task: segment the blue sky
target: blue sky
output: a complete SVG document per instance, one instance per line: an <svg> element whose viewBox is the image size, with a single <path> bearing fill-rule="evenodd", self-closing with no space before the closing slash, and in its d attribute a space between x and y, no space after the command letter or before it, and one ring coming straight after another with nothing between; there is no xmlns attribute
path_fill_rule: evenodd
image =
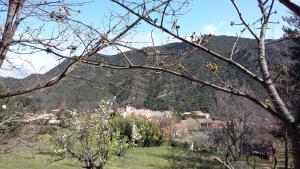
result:
<svg viewBox="0 0 300 169"><path fill-rule="evenodd" d="M230 22L240 23L237 13L229 0L193 0L189 6L183 10L183 14L178 19L178 24L181 26L180 31L181 36L189 36L192 32L201 33L210 33L218 35L231 35L233 36L241 30L241 27L235 26L230 26ZM117 12L124 13L125 11L115 3L113 3L109 0L95 0L82 7L80 7L81 13L76 16L76 18L88 24L92 24L102 29L106 23L107 24L105 16L109 16L110 12ZM31 56L27 56L32 62L29 66L25 66L21 69L9 71L0 70L0 76L10 76L22 78L32 73L44 73L59 64L56 57L43 54L36 54ZM159 45L174 41L174 39L169 39L167 35L156 29L144 23L143 23L133 32L126 38L129 40L143 42L151 42L150 31L154 29L154 34L153 36L156 41L155 45ZM282 5L276 0L274 8L279 12L275 15L273 15L271 20L275 22L279 21L281 24L271 25L267 37L276 39L281 37L283 33L281 29L284 23L282 21L282 16L290 16L289 10ZM251 23L259 18L260 11L258 9L256 0L235 0L239 6L244 17L248 23ZM138 43L135 47L141 47L151 45L150 43ZM107 54L111 54L114 52L109 48L101 52ZM250 34L246 32L241 36L251 38ZM293 0L295 3L300 4L300 0Z"/></svg>
<svg viewBox="0 0 300 169"><path fill-rule="evenodd" d="M230 0L193 0L190 5L182 10L182 14L178 19L178 23L181 27L179 32L181 36L189 36L192 32L201 33L211 33L217 35L227 35L234 36L243 29L241 26L230 26L230 22L240 23L240 20ZM111 2L110 0L98 0L90 3L83 8L81 8L82 12L78 17L80 20L98 25L102 25L102 20L94 16L108 16L111 11L116 12L124 12L124 10L116 4ZM150 32L154 29L154 38L156 41L156 45L161 45L170 42L176 41L160 31L144 23L138 27L134 33L127 37L133 41L144 42L150 42L148 43L142 43L134 44L138 47L151 45L151 36ZM289 16L290 14L288 9L276 0L274 6L278 13L273 15L271 21L278 22L280 24L271 24L266 38L275 39L279 38L283 35L282 28L284 23L282 20L282 16ZM252 23L260 17L260 12L256 0L236 0L236 2L240 8L245 20L249 23ZM252 37L249 32L244 32L241 37L253 38ZM109 47L101 53L108 54L113 53ZM293 0L293 2L300 4L300 0Z"/></svg>
<svg viewBox="0 0 300 169"><path fill-rule="evenodd" d="M241 28L237 26L231 27L229 22L233 21L236 23L240 22L237 14L234 8L229 0L193 0L189 6L182 11L184 15L180 16L178 22L181 27L180 33L184 35L185 34L189 34L193 32L204 33L209 32L217 34L235 35ZM101 21L94 16L104 16L105 14L109 15L109 10L116 11L122 11L124 10L109 0L98 0L90 3L83 8L80 17L80 19L96 24L102 23ZM271 38L279 38L282 34L281 28L283 23L282 20L282 16L286 16L290 15L289 10L277 1L276 0L274 7L278 12L278 14L272 16L272 21L277 22L278 20L281 24L276 24L271 25L268 37ZM259 18L260 12L257 6L257 0L236 0L237 4L238 4L245 19L250 23L251 23ZM153 28L146 26L144 23L141 27L144 31L148 31ZM300 4L300 0L291 0L298 4ZM247 33L242 36L247 37L251 37Z"/></svg>

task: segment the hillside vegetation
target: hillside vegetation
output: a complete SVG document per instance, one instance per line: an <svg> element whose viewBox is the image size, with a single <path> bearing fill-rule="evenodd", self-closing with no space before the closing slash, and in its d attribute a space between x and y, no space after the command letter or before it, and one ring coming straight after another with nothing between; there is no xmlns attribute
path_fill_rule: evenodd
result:
<svg viewBox="0 0 300 169"><path fill-rule="evenodd" d="M79 69L72 73L71 77L67 77L57 85L28 94L19 96L23 101L28 102L28 106L32 109L41 110L47 110L57 108L74 108L88 110L92 110L96 107L99 100L105 97L111 98L116 96L116 103L120 106L130 105L139 108L147 108L155 110L166 110L189 111L194 110L217 111L218 103L220 99L215 90L209 88L198 84L194 84L189 81L163 73L144 70L115 70L100 68L88 67L81 64ZM209 63L217 63L220 67L220 76L230 80L231 84L241 85L250 92L259 93L259 97L263 100L265 99L265 94L258 90L257 84L250 82L246 76L225 64L210 57L205 53L195 49L183 43L172 43L158 47L162 53L167 53L169 54L160 59L171 65L182 64L191 72L201 79L214 81L215 79L206 68L205 65ZM259 74L259 70L256 61L256 42L251 39L240 38L237 48L237 51L232 58L241 63L251 70ZM68 60L64 62L43 75L31 75L24 79L3 78L8 88L13 89L20 84L26 84L21 87L31 86L41 82L52 77L65 67ZM235 37L221 36L214 36L207 42L206 46L226 56L230 55L233 44L235 41ZM285 52L291 43L285 42L269 46L268 51L269 62L277 62L279 55L286 56ZM150 63L156 64L154 59L145 57L140 53L130 51L126 53L132 57L135 63L144 64ZM104 60L112 63L125 64L120 55L108 56L99 55L92 58L97 61ZM90 81L77 79L73 77L81 77ZM147 51L153 51L153 48L143 48Z"/></svg>

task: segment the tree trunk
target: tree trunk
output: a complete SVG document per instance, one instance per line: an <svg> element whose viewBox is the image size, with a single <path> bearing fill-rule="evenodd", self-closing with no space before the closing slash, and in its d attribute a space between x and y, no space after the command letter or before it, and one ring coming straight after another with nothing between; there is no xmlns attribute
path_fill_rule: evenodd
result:
<svg viewBox="0 0 300 169"><path fill-rule="evenodd" d="M267 91L268 95L272 101L274 107L279 116L280 120L284 122L285 124L290 123L294 123L295 121L294 117L292 115L287 108L285 104L279 94L271 78L267 62L266 55L266 48L265 39L266 31L268 27L268 20L264 20L265 23L262 25L258 46L259 44L259 52L258 50L259 56L259 62L260 68L264 82L265 82L265 86L264 86ZM267 15L268 14L264 13L264 19L267 19Z"/></svg>
<svg viewBox="0 0 300 169"><path fill-rule="evenodd" d="M285 140L284 138L285 146L285 169L288 169L288 161L289 157L288 152L289 152L288 145L288 134L286 129L285 134Z"/></svg>
<svg viewBox="0 0 300 169"><path fill-rule="evenodd" d="M10 0L9 2L7 14L6 19L6 21L2 35L2 38L0 42L0 67L2 67L2 65L5 59L8 52L8 48L12 42L13 35L14 36L18 26L21 20L21 13L23 8L24 0Z"/></svg>
<svg viewBox="0 0 300 169"><path fill-rule="evenodd" d="M292 143L292 147L293 159L294 169L300 169L300 125L298 125L297 129L296 126L294 132L292 132L291 139Z"/></svg>

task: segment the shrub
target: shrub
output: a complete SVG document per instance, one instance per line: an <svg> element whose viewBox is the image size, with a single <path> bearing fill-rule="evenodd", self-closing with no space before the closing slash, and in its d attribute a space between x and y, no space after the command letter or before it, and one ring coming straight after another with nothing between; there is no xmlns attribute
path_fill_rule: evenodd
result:
<svg viewBox="0 0 300 169"><path fill-rule="evenodd" d="M99 109L92 113L81 112L75 111L70 111L71 117L66 120L65 126L61 127L57 132L52 138L52 148L58 157L64 158L66 156L76 159L81 163L83 168L92 169L102 169L112 156L115 155L119 156L124 154L128 146L126 138L120 136L120 132L113 127L112 113L111 106L112 103L110 101L102 100L99 105Z"/></svg>
<svg viewBox="0 0 300 169"><path fill-rule="evenodd" d="M166 137L165 133L160 129L158 124L153 121L144 119L144 118L136 116L130 116L128 117L115 119L115 127L119 130L121 135L125 137L135 146L147 147L154 146L158 146L162 144L165 141Z"/></svg>
<svg viewBox="0 0 300 169"><path fill-rule="evenodd" d="M173 147L187 149L189 148L189 143L185 140L174 140L170 142L171 147Z"/></svg>

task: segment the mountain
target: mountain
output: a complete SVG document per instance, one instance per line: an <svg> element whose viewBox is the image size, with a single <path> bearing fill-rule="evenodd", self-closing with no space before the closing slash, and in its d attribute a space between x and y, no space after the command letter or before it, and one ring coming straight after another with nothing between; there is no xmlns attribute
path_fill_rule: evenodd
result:
<svg viewBox="0 0 300 169"><path fill-rule="evenodd" d="M147 108L155 110L161 110L174 109L178 111L204 110L209 111L220 112L220 98L218 92L208 87L193 83L189 81L164 73L145 70L116 70L92 67L81 64L79 68L71 74L72 77L67 77L58 84L50 88L44 89L20 96L18 97L27 102L32 109L40 109L47 110L60 107L81 109L88 111L94 109L101 98L111 98L116 96L116 105L121 106L130 105L139 108ZM259 84L252 81L246 76L228 65L211 57L207 54L188 45L183 43L173 43L162 46L143 48L149 52L154 52L159 50L160 54L164 53L168 55L157 57L146 57L135 51L129 51L125 53L132 59L134 63L145 64L157 64L172 68L176 70L179 64L182 65L197 77L202 80L207 81L216 81L216 78L207 69L205 65L209 63L216 63L220 68L220 76L228 81L235 86L243 86L242 90L246 90L250 93L257 93L260 99L264 100L266 96ZM259 68L257 64L257 52L256 41L252 39L241 38L237 46L233 59L259 75ZM69 61L66 60L62 63L45 74L31 75L21 80L12 78L2 78L6 85L11 90L20 87L31 86L49 79L60 72L65 67ZM214 36L204 45L213 50L226 56L230 55L232 47L236 39L235 37L223 36ZM267 51L269 61L273 65L278 65L282 56L287 56L286 52L291 43L287 42L281 42L275 44L269 45ZM102 55L98 55L92 58L94 60L104 60L112 63L125 64L122 55L106 56ZM88 81L75 78L80 76L91 81ZM238 100L238 98L233 99Z"/></svg>

